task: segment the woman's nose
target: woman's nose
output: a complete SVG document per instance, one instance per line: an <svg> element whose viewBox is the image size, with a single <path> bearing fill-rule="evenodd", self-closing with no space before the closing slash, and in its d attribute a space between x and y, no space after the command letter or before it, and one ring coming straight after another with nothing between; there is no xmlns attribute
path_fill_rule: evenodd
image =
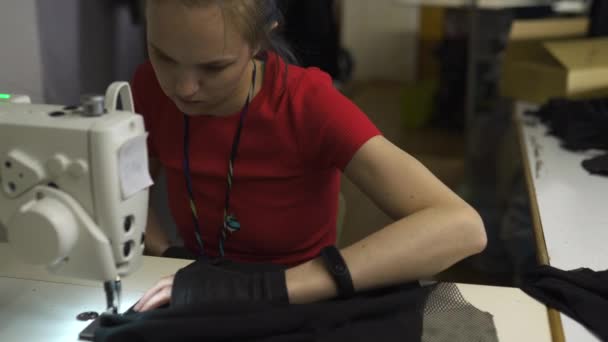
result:
<svg viewBox="0 0 608 342"><path fill-rule="evenodd" d="M196 95L200 88L199 80L196 74L192 72L182 72L178 77L175 87L175 91L176 95L183 99L189 100Z"/></svg>

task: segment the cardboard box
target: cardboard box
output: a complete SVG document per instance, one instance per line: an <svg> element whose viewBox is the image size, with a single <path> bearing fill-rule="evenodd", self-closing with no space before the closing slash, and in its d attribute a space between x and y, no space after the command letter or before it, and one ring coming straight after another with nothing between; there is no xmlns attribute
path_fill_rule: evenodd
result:
<svg viewBox="0 0 608 342"><path fill-rule="evenodd" d="M503 96L540 104L553 97L584 98L608 95L608 38L585 38L588 26L588 18L570 18L568 19L550 19L519 21L514 23L511 33L509 45L506 50L500 87Z"/></svg>
<svg viewBox="0 0 608 342"><path fill-rule="evenodd" d="M417 80L423 81L428 80L438 80L440 76L440 66L439 61L435 55L435 51L439 46L443 38L444 16L445 9L437 7L422 6L420 9L419 34L416 76Z"/></svg>

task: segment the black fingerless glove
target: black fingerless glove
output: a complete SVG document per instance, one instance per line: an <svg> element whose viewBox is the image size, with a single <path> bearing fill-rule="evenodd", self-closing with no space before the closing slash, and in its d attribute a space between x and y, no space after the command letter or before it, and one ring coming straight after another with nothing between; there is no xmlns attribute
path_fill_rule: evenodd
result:
<svg viewBox="0 0 608 342"><path fill-rule="evenodd" d="M264 302L278 304L288 304L288 296L285 277L285 272L282 268L271 265L239 263L226 260L217 262L201 259L179 270L175 275L171 297L171 307L178 307L215 301Z"/></svg>

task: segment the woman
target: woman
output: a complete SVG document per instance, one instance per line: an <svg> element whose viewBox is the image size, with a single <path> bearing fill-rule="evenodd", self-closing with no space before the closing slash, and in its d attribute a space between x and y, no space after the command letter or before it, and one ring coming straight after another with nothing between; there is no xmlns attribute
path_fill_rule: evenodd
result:
<svg viewBox="0 0 608 342"><path fill-rule="evenodd" d="M281 18L274 0L149 0L146 9L150 61L139 68L132 83L137 111L143 115L150 135L149 146L153 176L162 167L167 175L170 208L186 247L194 254L210 258L222 257L240 262L282 265L286 269L272 280L286 296L265 296L270 302L280 297L292 304L314 302L432 276L466 257L481 252L487 243L484 226L477 212L450 190L415 159L389 142L357 107L333 88L330 77L317 69L304 69L287 63L288 56L276 33ZM341 172L343 173L393 219L393 223L362 240L336 253L336 220ZM175 275L161 279L135 306L135 311L146 311L171 303ZM170 246L159 228L155 215L151 211L147 229L146 245L151 254L162 255ZM211 296L232 296L223 290L231 275L223 275L216 281L212 275L202 275ZM343 261L343 270L330 268Z"/></svg>

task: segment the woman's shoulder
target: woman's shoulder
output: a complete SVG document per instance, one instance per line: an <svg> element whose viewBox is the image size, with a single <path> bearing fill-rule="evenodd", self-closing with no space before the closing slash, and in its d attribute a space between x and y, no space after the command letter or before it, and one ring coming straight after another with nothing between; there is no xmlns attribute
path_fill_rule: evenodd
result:
<svg viewBox="0 0 608 342"><path fill-rule="evenodd" d="M292 110L306 110L313 106L318 108L323 102L330 101L340 94L333 86L333 81L330 75L317 67L305 67L288 63L277 55L270 56L267 65L271 70L274 82L272 94L286 96Z"/></svg>
<svg viewBox="0 0 608 342"><path fill-rule="evenodd" d="M333 80L329 74L317 67L306 67L290 64L287 69L288 71L287 80L288 78L287 85L292 92L305 94L314 89L322 89L326 90L329 88L333 88Z"/></svg>

